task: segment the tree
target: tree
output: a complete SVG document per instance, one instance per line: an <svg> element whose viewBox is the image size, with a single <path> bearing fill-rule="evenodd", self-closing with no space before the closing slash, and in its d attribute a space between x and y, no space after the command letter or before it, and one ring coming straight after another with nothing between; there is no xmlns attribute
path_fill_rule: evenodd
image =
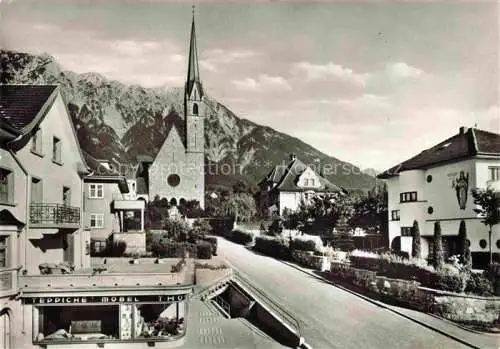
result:
<svg viewBox="0 0 500 349"><path fill-rule="evenodd" d="M464 262L465 258L465 254L467 246L467 236L466 225L464 220L461 220L459 227L459 230L457 240L457 248L459 253L461 257L462 262Z"/></svg>
<svg viewBox="0 0 500 349"><path fill-rule="evenodd" d="M414 220L411 232L412 232L412 257L415 258L420 258L421 256L421 240L418 223L416 220Z"/></svg>
<svg viewBox="0 0 500 349"><path fill-rule="evenodd" d="M473 201L477 208L474 208L474 212L478 214L482 218L481 222L486 226L489 227L489 243L490 265L493 261L492 246L492 227L500 222L500 193L496 193L491 189L481 189L477 188L472 190Z"/></svg>
<svg viewBox="0 0 500 349"><path fill-rule="evenodd" d="M440 269L444 264L444 259L442 242L440 221L436 221L434 225L434 243L433 247L434 251L434 266L436 269Z"/></svg>

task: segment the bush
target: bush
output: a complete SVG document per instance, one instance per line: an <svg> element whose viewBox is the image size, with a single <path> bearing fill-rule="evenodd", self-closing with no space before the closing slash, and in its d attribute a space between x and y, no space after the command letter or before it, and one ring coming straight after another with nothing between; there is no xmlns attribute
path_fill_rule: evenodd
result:
<svg viewBox="0 0 500 349"><path fill-rule="evenodd" d="M494 293L496 296L500 296L500 263L495 262L490 264L487 273L487 278L491 281Z"/></svg>
<svg viewBox="0 0 500 349"><path fill-rule="evenodd" d="M467 273L460 273L456 268L443 266L443 267L431 274L430 284L424 286L440 290L461 293L465 290L467 279Z"/></svg>
<svg viewBox="0 0 500 349"><path fill-rule="evenodd" d="M152 248L152 252L155 257L166 258L183 258L187 252L191 256L196 256L196 245L194 244L165 241L159 241L153 243Z"/></svg>
<svg viewBox="0 0 500 349"><path fill-rule="evenodd" d="M290 248L294 250L309 251L317 251L316 244L317 243L313 240L304 240L297 238L291 241L291 243Z"/></svg>
<svg viewBox="0 0 500 349"><path fill-rule="evenodd" d="M443 266L444 262L444 256L442 243L441 230L440 222L436 221L434 225L434 242L433 246L434 250L434 268L439 269Z"/></svg>
<svg viewBox="0 0 500 349"><path fill-rule="evenodd" d="M125 241L115 241L110 247L109 255L112 257L120 257L124 256L125 251L127 247L127 245Z"/></svg>
<svg viewBox="0 0 500 349"><path fill-rule="evenodd" d="M213 237L204 237L202 240L207 242L211 244L212 248L212 255L216 256L217 254L217 248L218 244L217 242L217 238Z"/></svg>
<svg viewBox="0 0 500 349"><path fill-rule="evenodd" d="M481 274L472 273L468 279L466 285L465 292L474 294L482 296L489 296L493 295L493 287L492 283L485 275Z"/></svg>
<svg viewBox="0 0 500 349"><path fill-rule="evenodd" d="M244 231L240 229L237 229L232 231L229 238L232 241L239 244L249 244L253 242L253 234Z"/></svg>
<svg viewBox="0 0 500 349"><path fill-rule="evenodd" d="M290 258L290 252L289 248L286 243L282 240L277 238L269 237L256 237L254 249L264 254L277 258L282 258L286 259Z"/></svg>
<svg viewBox="0 0 500 349"><path fill-rule="evenodd" d="M208 242L199 242L196 244L197 254L197 258L200 259L211 259L212 255L212 244L211 244Z"/></svg>
<svg viewBox="0 0 500 349"><path fill-rule="evenodd" d="M187 240L190 229L189 225L185 221L177 219L166 219L164 230L165 229L169 238L175 241L182 242Z"/></svg>

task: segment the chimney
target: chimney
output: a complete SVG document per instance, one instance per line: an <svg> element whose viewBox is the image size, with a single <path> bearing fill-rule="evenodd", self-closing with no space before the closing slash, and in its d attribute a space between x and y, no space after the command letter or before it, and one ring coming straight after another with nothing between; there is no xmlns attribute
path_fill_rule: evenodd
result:
<svg viewBox="0 0 500 349"><path fill-rule="evenodd" d="M459 129L459 134L465 134L467 132L468 128L464 126L461 126Z"/></svg>
<svg viewBox="0 0 500 349"><path fill-rule="evenodd" d="M297 158L296 154L295 153L291 153L290 156L290 160L293 161Z"/></svg>

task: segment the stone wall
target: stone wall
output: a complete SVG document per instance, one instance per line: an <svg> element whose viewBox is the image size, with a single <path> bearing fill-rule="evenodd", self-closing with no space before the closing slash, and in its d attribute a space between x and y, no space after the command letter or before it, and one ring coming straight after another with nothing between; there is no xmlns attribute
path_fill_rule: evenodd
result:
<svg viewBox="0 0 500 349"><path fill-rule="evenodd" d="M348 282L360 288L364 289L369 293L377 295L384 300L391 301L403 306L417 310L431 313L456 322L464 323L487 324L500 323L500 297L483 297L437 290L423 287L418 282L398 279L393 279L382 276L378 276L376 272L362 269L353 268L347 264L331 262L330 275L334 278Z"/></svg>
<svg viewBox="0 0 500 349"><path fill-rule="evenodd" d="M330 265L326 256L315 256L311 251L305 251L293 250L291 253L293 259L302 265L310 267L322 271L326 271L330 269Z"/></svg>

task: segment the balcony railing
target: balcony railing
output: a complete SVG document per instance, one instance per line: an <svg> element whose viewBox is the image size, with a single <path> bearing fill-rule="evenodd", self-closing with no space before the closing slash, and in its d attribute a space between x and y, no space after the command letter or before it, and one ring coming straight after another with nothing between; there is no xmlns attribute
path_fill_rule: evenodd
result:
<svg viewBox="0 0 500 349"><path fill-rule="evenodd" d="M32 203L30 206L30 224L33 226L52 226L56 227L73 226L80 226L80 208L60 204L38 203Z"/></svg>

